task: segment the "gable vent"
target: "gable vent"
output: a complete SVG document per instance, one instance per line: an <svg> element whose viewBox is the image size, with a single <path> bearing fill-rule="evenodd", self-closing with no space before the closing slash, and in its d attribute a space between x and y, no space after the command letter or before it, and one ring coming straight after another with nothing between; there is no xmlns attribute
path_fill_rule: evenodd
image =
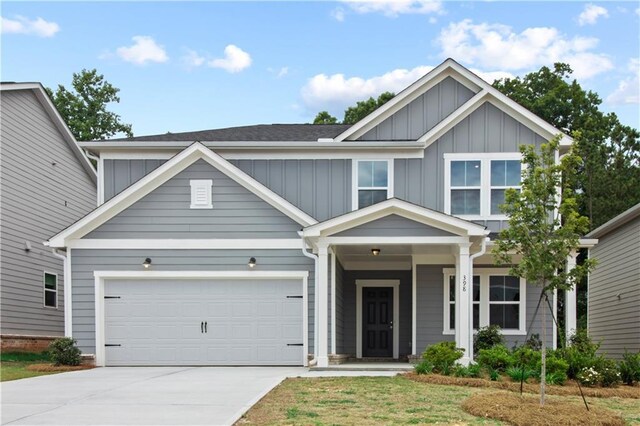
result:
<svg viewBox="0 0 640 426"><path fill-rule="evenodd" d="M190 208L195 209L212 209L212 180L208 180L190 180L191 192L191 204Z"/></svg>

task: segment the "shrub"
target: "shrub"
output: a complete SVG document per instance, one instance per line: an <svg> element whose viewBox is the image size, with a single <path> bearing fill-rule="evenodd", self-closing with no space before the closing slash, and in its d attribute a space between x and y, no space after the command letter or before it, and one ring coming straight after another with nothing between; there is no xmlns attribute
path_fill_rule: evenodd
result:
<svg viewBox="0 0 640 426"><path fill-rule="evenodd" d="M481 373L482 370L480 365L476 363L472 363L466 368L468 369L469 377L476 378L480 377Z"/></svg>
<svg viewBox="0 0 640 426"><path fill-rule="evenodd" d="M423 354L422 353L423 360L430 362L433 366L433 371L448 375L451 371L457 360L463 356L464 350L456 347L454 342L441 342L427 347Z"/></svg>
<svg viewBox="0 0 640 426"><path fill-rule="evenodd" d="M595 356L597 351L601 344L599 343L594 343L591 338L588 334L587 330L583 329L579 329L570 337L569 342L571 347L575 349L579 352L583 354L588 355Z"/></svg>
<svg viewBox="0 0 640 426"><path fill-rule="evenodd" d="M561 355L568 364L567 374L569 378L578 379L578 374L591 367L596 363L596 356L593 354L580 352L580 350L576 347L570 346L557 352Z"/></svg>
<svg viewBox="0 0 640 426"><path fill-rule="evenodd" d="M524 346L529 348L533 350L534 351L540 351L542 346L542 342L539 336L539 334L535 333L534 332L527 340L524 345Z"/></svg>
<svg viewBox="0 0 640 426"><path fill-rule="evenodd" d="M554 351L548 351L547 353L545 370L547 375L550 374L557 374L564 377L565 382L567 378L567 371L569 367L568 363L563 359L557 355ZM541 372L541 357L536 366L538 372Z"/></svg>
<svg viewBox="0 0 640 426"><path fill-rule="evenodd" d="M489 377L491 381L498 381L498 380L500 376L499 372L496 370L491 369L490 371L489 369Z"/></svg>
<svg viewBox="0 0 640 426"><path fill-rule="evenodd" d="M591 367L585 367L577 373L576 378L581 384L588 386L596 386L600 382L601 378L599 372L595 368Z"/></svg>
<svg viewBox="0 0 640 426"><path fill-rule="evenodd" d="M615 361L601 357L600 357L596 363L595 367L600 374L600 380L599 384L604 387L612 387L617 385L621 383L621 375L617 365Z"/></svg>
<svg viewBox="0 0 640 426"><path fill-rule="evenodd" d="M531 370L527 368L517 367L511 367L506 370L506 373L513 381L518 382L522 381L526 382L529 378L535 376L535 371Z"/></svg>
<svg viewBox="0 0 640 426"><path fill-rule="evenodd" d="M504 338L502 335L500 327L496 325L489 325L491 326L482 327L478 329L478 331L474 337L474 352L477 353L481 350L485 349L489 349L495 346L504 344Z"/></svg>
<svg viewBox="0 0 640 426"><path fill-rule="evenodd" d="M414 367L415 372L420 375L421 374L428 374L432 373L434 367L433 364L428 361L423 361L419 363Z"/></svg>
<svg viewBox="0 0 640 426"><path fill-rule="evenodd" d="M513 353L514 365L520 366L524 366L530 370L535 370L541 359L541 352L538 350L531 349L526 344L514 350Z"/></svg>
<svg viewBox="0 0 640 426"><path fill-rule="evenodd" d="M51 359L56 366L65 365L75 366L80 364L81 360L81 351L75 346L76 342L74 339L66 337L64 338L55 339L48 347L48 352Z"/></svg>
<svg viewBox="0 0 640 426"><path fill-rule="evenodd" d="M548 373L545 375L546 381L547 384L552 385L563 385L565 382L567 378L566 374L562 374L557 372L552 372L554 373Z"/></svg>
<svg viewBox="0 0 640 426"><path fill-rule="evenodd" d="M489 370L495 370L501 372L514 365L514 359L512 355L506 347L502 345L498 345L488 349L484 349L480 350L476 358L478 363Z"/></svg>
<svg viewBox="0 0 640 426"><path fill-rule="evenodd" d="M636 354L630 353L625 351L625 354L623 355L623 359L619 364L619 369L621 374L621 378L624 383L628 385L632 385L636 382L640 382L640 351Z"/></svg>

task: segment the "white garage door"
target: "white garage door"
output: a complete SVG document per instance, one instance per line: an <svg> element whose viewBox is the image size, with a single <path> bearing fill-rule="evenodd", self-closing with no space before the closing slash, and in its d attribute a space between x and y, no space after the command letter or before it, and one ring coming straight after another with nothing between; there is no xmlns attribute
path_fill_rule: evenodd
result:
<svg viewBox="0 0 640 426"><path fill-rule="evenodd" d="M303 361L303 311L302 284L300 280L204 280L106 280L105 285L105 353L106 365L114 366L121 365L301 365Z"/></svg>

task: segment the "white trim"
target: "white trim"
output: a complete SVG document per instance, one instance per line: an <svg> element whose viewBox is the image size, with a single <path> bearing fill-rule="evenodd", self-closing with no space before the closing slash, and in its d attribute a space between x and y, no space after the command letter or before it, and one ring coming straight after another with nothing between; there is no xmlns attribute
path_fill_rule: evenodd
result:
<svg viewBox="0 0 640 426"><path fill-rule="evenodd" d="M300 249L300 239L74 239L67 242L68 248L87 249L151 249L155 250L166 249Z"/></svg>
<svg viewBox="0 0 640 426"><path fill-rule="evenodd" d="M56 235L49 240L49 247L66 247L67 240L80 238L110 219L155 189L198 160L203 159L236 182L255 194L266 202L303 226L309 226L318 222L317 221L243 172L233 165L201 144L196 142L186 149L96 209L77 222Z"/></svg>
<svg viewBox="0 0 640 426"><path fill-rule="evenodd" d="M65 335L67 337L73 337L73 314L72 279L71 256L71 250L68 250L64 260L63 279L64 277L64 313Z"/></svg>
<svg viewBox="0 0 640 426"><path fill-rule="evenodd" d="M46 271L48 270L43 270L42 280L43 300L43 307L49 309L58 309L58 304L59 306L58 299L59 295L58 290L58 278L59 278L57 273ZM55 290L47 289L46 286L46 274L55 276L55 286L56 284ZM50 306L46 305L46 295L47 291L55 293L55 306Z"/></svg>
<svg viewBox="0 0 640 426"><path fill-rule="evenodd" d="M106 280L113 279L137 279L144 280L149 278L162 279L248 279L300 279L302 284L303 298L303 311L302 315L303 335L303 365L308 366L308 309L307 305L308 295L308 271L94 271L95 311L96 366L104 367L106 362L105 351L104 289Z"/></svg>
<svg viewBox="0 0 640 426"><path fill-rule="evenodd" d="M363 358L362 351L362 321L363 317L362 304L362 291L364 287L392 287L393 289L393 337L393 359L399 359L399 332L400 328L399 315L399 290L400 280L356 280L355 284L356 286L356 358Z"/></svg>
<svg viewBox="0 0 640 426"><path fill-rule="evenodd" d="M189 183L190 183L191 196L190 209L213 209L212 198L212 193L213 179L191 179ZM197 197L198 191L204 191L205 199L203 202L198 202Z"/></svg>
<svg viewBox="0 0 640 426"><path fill-rule="evenodd" d="M102 157L100 157L98 162L98 166L97 174L98 172L97 185L97 207L103 204L105 199L104 188L105 184L104 173L104 161Z"/></svg>
<svg viewBox="0 0 640 426"><path fill-rule="evenodd" d="M388 159L364 158L358 159L353 158L351 162L352 176L352 186L351 190L352 196L351 209L352 211L360 209L359 202L359 190L385 190L387 193L387 199L393 198L394 194L394 159ZM359 187L358 173L359 163L362 161L373 161L378 162L387 161L387 187Z"/></svg>
<svg viewBox="0 0 640 426"><path fill-rule="evenodd" d="M415 255L412 255L412 345L411 343L412 351L412 355L417 355L417 291L417 266L416 259Z"/></svg>
<svg viewBox="0 0 640 426"><path fill-rule="evenodd" d="M331 262L331 269L332 273L331 278L331 339L331 354L336 354L336 254L334 250L330 250Z"/></svg>
<svg viewBox="0 0 640 426"><path fill-rule="evenodd" d="M433 237L326 237L325 240L332 245L358 245L381 244L390 245L415 244L413 245L422 244L443 245L465 243L469 241L468 237L453 236L451 237L441 237L435 236Z"/></svg>
<svg viewBox="0 0 640 426"><path fill-rule="evenodd" d="M371 271L394 270L392 271L404 270L408 271L411 270L411 261L376 259L375 263L370 260L361 260L355 259L351 260L347 258L341 262L345 270L360 270Z"/></svg>
<svg viewBox="0 0 640 426"><path fill-rule="evenodd" d="M489 296L489 276L510 276L509 272L509 268L485 268L477 267L473 269L473 276L480 276L480 311L479 326L484 327L489 325L489 309L490 305ZM527 309L526 296L527 286L525 278L520 278L519 327L518 329L501 329L502 335L526 335L526 323ZM448 328L448 309L447 302L449 302L448 293L448 285L450 277L456 273L455 268L443 268L444 284L445 293L443 299L443 310L445 311L443 315L443 335L453 335L455 331Z"/></svg>
<svg viewBox="0 0 640 426"><path fill-rule="evenodd" d="M316 359L318 367L328 367L328 342L329 336L328 323L329 319L328 304L328 270L329 266L328 259L328 246L325 244L318 247L318 262L317 266L319 270L317 292L315 295L317 302L316 323L318 324L317 329L317 355Z"/></svg>

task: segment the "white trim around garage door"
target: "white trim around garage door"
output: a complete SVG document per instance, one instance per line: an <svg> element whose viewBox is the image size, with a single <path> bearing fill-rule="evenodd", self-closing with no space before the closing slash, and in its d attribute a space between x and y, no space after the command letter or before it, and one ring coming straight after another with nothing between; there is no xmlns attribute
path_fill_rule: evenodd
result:
<svg viewBox="0 0 640 426"><path fill-rule="evenodd" d="M304 366L308 366L308 303L308 271L303 271L94 271L95 283L95 319L96 331L95 335L96 347L96 366L105 366L106 361L105 354L105 344L104 289L106 280L115 279L131 279L135 280L158 279L233 279L237 280L248 279L265 280L276 279L301 280L302 285L303 305L302 321L303 327L303 357L302 362Z"/></svg>
<svg viewBox="0 0 640 426"><path fill-rule="evenodd" d="M256 239L76 239L68 241L68 247L75 249L228 249L294 249L299 250L301 245L301 240L296 238L286 239L261 239Z"/></svg>
<svg viewBox="0 0 640 426"><path fill-rule="evenodd" d="M399 297L399 290L400 280L356 280L356 358L362 358L362 289L365 287L393 287L393 358L398 360L399 356Z"/></svg>

